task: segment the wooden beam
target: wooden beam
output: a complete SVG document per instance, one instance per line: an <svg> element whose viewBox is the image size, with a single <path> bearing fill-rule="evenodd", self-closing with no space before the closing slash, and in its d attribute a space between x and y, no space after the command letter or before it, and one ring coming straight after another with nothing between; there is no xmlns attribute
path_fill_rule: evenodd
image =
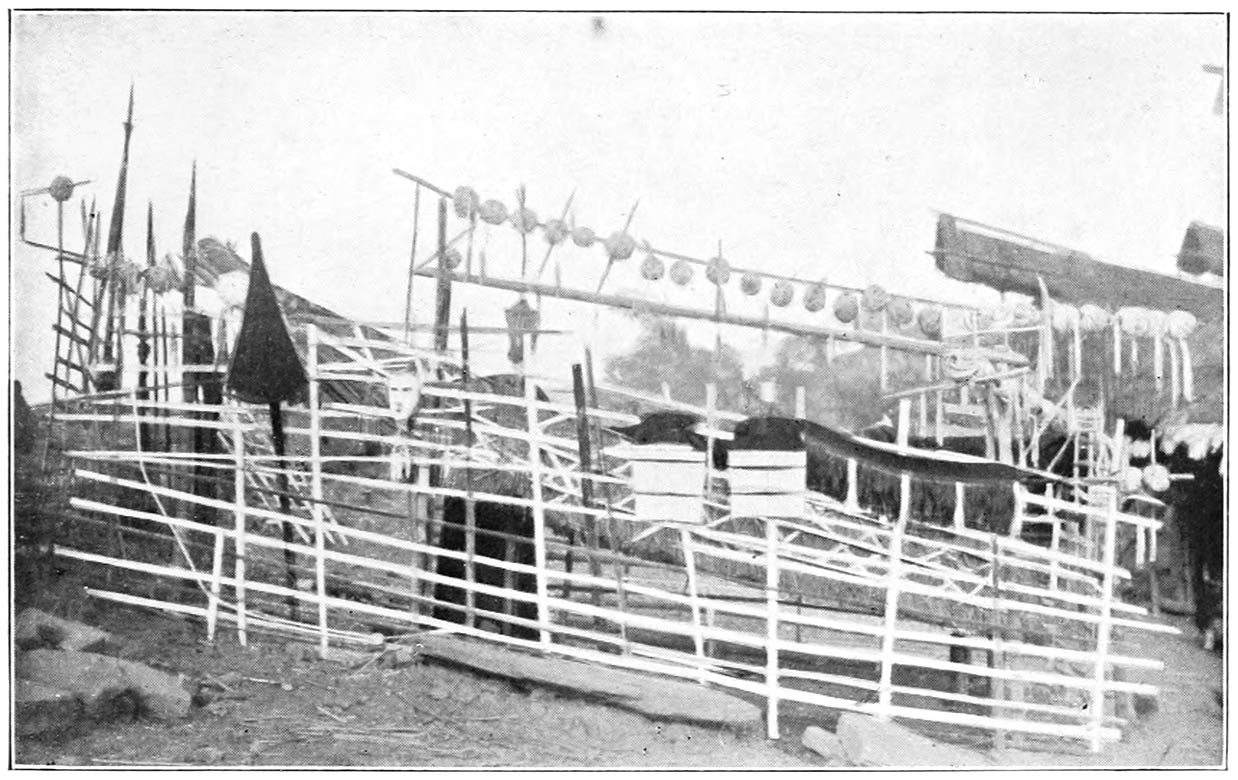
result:
<svg viewBox="0 0 1238 780"><path fill-rule="evenodd" d="M904 351L942 355L958 347L939 342L892 335L814 325L799 325L772 321L730 313L717 313L650 300L608 293L595 293L528 281L503 279L498 277L462 274L455 277L458 282L624 309L639 309L656 314L776 331L799 336L832 337L871 346L886 346ZM1028 365L1026 356L1010 352L979 347L976 352L984 358L1014 365ZM417 274L436 278L437 270L419 269Z"/></svg>

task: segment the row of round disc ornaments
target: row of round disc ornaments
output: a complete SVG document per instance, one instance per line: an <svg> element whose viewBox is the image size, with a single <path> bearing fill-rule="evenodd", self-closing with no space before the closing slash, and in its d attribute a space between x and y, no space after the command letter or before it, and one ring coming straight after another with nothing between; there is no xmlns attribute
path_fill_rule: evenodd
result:
<svg viewBox="0 0 1238 780"><path fill-rule="evenodd" d="M1107 327L1115 315L1124 333L1136 337L1168 335L1183 340L1196 326L1195 317L1186 311L1167 313L1135 307L1122 308L1113 316L1100 307L1088 303L1080 307L1055 303L1051 311L1051 324L1058 332L1095 332ZM462 185L453 193L453 207L457 216L467 219L477 218L493 226L508 222L524 235L541 227L548 243L555 247L569 239L582 249L593 246L600 240L591 228L569 226L564 220L551 218L542 224L533 210L523 205L509 212L504 202L493 199L482 201L476 190ZM872 313L884 312L893 326L902 327L915 321L922 333L932 339L942 336L942 309L927 303L917 311L911 300L891 294L874 283L859 293L846 292L834 299L833 314L843 324L854 322L862 310ZM1029 303L1021 302L978 313L974 325L980 330L1009 327L1026 328L1040 324L1041 312ZM637 249L637 241L624 231L616 231L600 241L611 263L630 259ZM806 310L813 313L823 310L827 302L826 284L808 284L800 300ZM770 304L780 308L790 305L795 297L795 284L785 279L776 279L770 290ZM717 256L706 263L705 276L713 284L723 286L731 280L732 270L725 259ZM654 282L668 275L664 260L646 246L648 253L640 267L641 276ZM691 283L695 270L693 263L679 258L669 267L669 278L678 285ZM765 280L761 274L746 272L740 276L740 289L747 296L760 294ZM463 260L457 249L449 249L446 256L448 268L455 270Z"/></svg>
<svg viewBox="0 0 1238 780"><path fill-rule="evenodd" d="M597 234L589 227L571 227L562 219L550 219L542 224L534 211L522 206L510 212L501 200L480 201L476 191L468 187L459 187L453 195L453 205L456 215L467 220L476 217L489 224L498 225L508 221L523 235L541 227L548 243L555 247L569 239L578 247L588 248L599 242ZM942 313L939 307L927 305L917 312L909 299L891 295L879 285L873 284L860 293L846 292L835 299L832 312L841 323L850 323L858 317L861 310L876 313L885 311L892 325L901 327L915 321L925 335L936 339L941 333ZM653 282L666 277L678 285L687 286L694 278L696 264L680 258L667 267L663 259L646 245L647 254L639 267L642 277ZM616 231L600 242L611 263L629 260L637 250L637 241L624 231ZM806 286L800 302L812 314L823 310L827 303L827 286L821 282ZM788 307L795 298L795 284L786 279L775 279L769 291L770 304L780 308ZM714 257L705 264L705 277L718 287L726 284L732 279L732 269L723 257ZM755 296L762 291L767 276L751 272L740 274L739 285L744 295ZM462 261L462 255L455 248L447 250L446 265L454 271Z"/></svg>

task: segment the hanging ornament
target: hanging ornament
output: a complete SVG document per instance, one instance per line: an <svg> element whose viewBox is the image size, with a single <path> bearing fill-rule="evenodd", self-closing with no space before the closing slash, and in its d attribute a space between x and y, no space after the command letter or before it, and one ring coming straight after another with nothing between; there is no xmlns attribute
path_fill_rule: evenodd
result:
<svg viewBox="0 0 1238 780"><path fill-rule="evenodd" d="M838 297L835 301L833 309L835 317L842 323L849 323L856 319L859 313L859 302L857 297L854 293L848 292Z"/></svg>
<svg viewBox="0 0 1238 780"><path fill-rule="evenodd" d="M1184 400L1188 403L1194 402L1193 381L1193 363L1188 342L1186 338L1179 338L1177 342L1182 355L1182 391Z"/></svg>
<svg viewBox="0 0 1238 780"><path fill-rule="evenodd" d="M471 219L474 215L478 213L480 200L478 193L470 187L464 186L460 186L455 191L453 198L453 207L457 216L464 219Z"/></svg>
<svg viewBox="0 0 1238 780"><path fill-rule="evenodd" d="M496 225L500 224L507 220L508 216L508 212L505 204L501 201L493 199L486 201L480 205L478 212L481 219L489 224Z"/></svg>
<svg viewBox="0 0 1238 780"><path fill-rule="evenodd" d="M455 270L463 263L463 257L460 251L454 247L452 248L448 248L444 256L446 265L449 270Z"/></svg>
<svg viewBox="0 0 1238 780"><path fill-rule="evenodd" d="M1117 315L1122 333L1137 338L1149 335L1148 311L1141 307L1124 307L1118 310Z"/></svg>
<svg viewBox="0 0 1238 780"><path fill-rule="evenodd" d="M527 234L535 229L538 224L538 219L536 213L531 209L527 207L519 207L512 213L510 218L517 231L523 234Z"/></svg>
<svg viewBox="0 0 1238 780"><path fill-rule="evenodd" d="M1051 324L1053 329L1060 333L1067 333L1072 332L1078 328L1080 319L1080 314L1077 308L1069 304L1054 302L1051 314Z"/></svg>
<svg viewBox="0 0 1238 780"><path fill-rule="evenodd" d="M1165 312L1158 310L1148 310L1146 315L1148 335L1157 338L1163 337L1167 333L1168 316Z"/></svg>
<svg viewBox="0 0 1238 780"><path fill-rule="evenodd" d="M683 286L689 284L693 276L693 269L692 264L684 260L680 259L673 264L670 269L670 277L672 281L679 285Z"/></svg>
<svg viewBox="0 0 1238 780"><path fill-rule="evenodd" d="M245 304L249 282L249 276L247 272L238 270L226 273L220 276L214 287L225 309L232 308L243 308Z"/></svg>
<svg viewBox="0 0 1238 780"><path fill-rule="evenodd" d="M544 230L544 234L547 242L553 246L556 246L564 241L571 232L563 220L552 218L545 223Z"/></svg>
<svg viewBox="0 0 1238 780"><path fill-rule="evenodd" d="M725 259L719 256L711 259L706 266L705 275L709 281L718 286L725 285L729 280L731 273L729 265Z"/></svg>
<svg viewBox="0 0 1238 780"><path fill-rule="evenodd" d="M1108 312L1099 306L1092 304L1085 304L1079 308L1080 324L1081 329L1085 332L1092 333L1101 331L1109 324L1110 316Z"/></svg>
<svg viewBox="0 0 1238 780"><path fill-rule="evenodd" d="M1171 481L1169 471L1165 466L1158 464L1150 464L1143 469L1142 476L1143 485L1150 493L1161 493L1169 489Z"/></svg>
<svg viewBox="0 0 1238 780"><path fill-rule="evenodd" d="M910 323L914 317L914 311L911 301L903 297L895 297L887 304L887 313L891 323L896 327L901 327Z"/></svg>
<svg viewBox="0 0 1238 780"><path fill-rule="evenodd" d="M785 307L792 301L794 294L794 288L791 283L785 280L779 280L774 285L771 291L770 302L777 307Z"/></svg>
<svg viewBox="0 0 1238 780"><path fill-rule="evenodd" d="M1138 467L1128 466L1122 470L1120 478L1120 487L1123 492L1129 493L1138 492L1143 484L1143 473Z"/></svg>
<svg viewBox="0 0 1238 780"><path fill-rule="evenodd" d="M586 248L592 246L596 239L596 236L593 230L587 227L577 227L572 232L572 241L579 247Z"/></svg>
<svg viewBox="0 0 1238 780"><path fill-rule="evenodd" d="M921 332L930 338L940 338L942 331L942 318L943 314L941 308L934 306L927 306L919 310L917 317L917 322Z"/></svg>
<svg viewBox="0 0 1238 780"><path fill-rule="evenodd" d="M804 307L808 312L813 313L819 312L825 307L827 290L823 284L817 284L810 287L805 291L802 302Z"/></svg>
<svg viewBox="0 0 1238 780"><path fill-rule="evenodd" d="M867 311L876 312L883 310L888 303L890 297L888 292L883 289L880 285L872 284L867 287L863 292L861 300L862 307Z"/></svg>
<svg viewBox="0 0 1238 780"><path fill-rule="evenodd" d="M130 260L124 260L117 265L117 277L122 286L122 290L129 292L135 292L140 284L143 268L135 262Z"/></svg>
<svg viewBox="0 0 1238 780"><path fill-rule="evenodd" d="M89 270L90 275L94 278L100 280L105 280L114 273L119 263L117 258L113 257L97 257L91 263Z"/></svg>
<svg viewBox="0 0 1238 780"><path fill-rule="evenodd" d="M153 266L148 267L145 272L145 278L148 289L156 295L168 292L176 287L175 271L170 265L162 262Z"/></svg>
<svg viewBox="0 0 1238 780"><path fill-rule="evenodd" d="M1194 315L1189 312L1180 310L1176 310L1167 316L1166 327L1166 332L1172 337L1176 339L1184 339L1190 336L1194 331L1197 326L1197 321Z"/></svg>
<svg viewBox="0 0 1238 780"><path fill-rule="evenodd" d="M656 281L662 278L665 272L665 266L662 260L654 254L648 254L642 263L641 268L641 275L646 279L652 281Z"/></svg>
<svg viewBox="0 0 1238 780"><path fill-rule="evenodd" d="M1036 326L1040 321L1040 312L1031 304L1025 301L1020 301L1013 306L1012 313L1012 323L1014 327L1025 328Z"/></svg>
<svg viewBox="0 0 1238 780"><path fill-rule="evenodd" d="M758 294L762 286L762 278L756 274L751 272L747 272L742 275L740 282L740 289L746 295L752 296Z"/></svg>
<svg viewBox="0 0 1238 780"><path fill-rule="evenodd" d="M604 242L604 246L608 256L611 261L618 261L625 260L631 257L636 247L636 242L631 236L624 232L620 231L616 231L609 236Z"/></svg>
<svg viewBox="0 0 1238 780"><path fill-rule="evenodd" d="M49 193L54 200L63 203L71 197L75 184L69 177L63 176L56 176L52 181L48 189Z"/></svg>

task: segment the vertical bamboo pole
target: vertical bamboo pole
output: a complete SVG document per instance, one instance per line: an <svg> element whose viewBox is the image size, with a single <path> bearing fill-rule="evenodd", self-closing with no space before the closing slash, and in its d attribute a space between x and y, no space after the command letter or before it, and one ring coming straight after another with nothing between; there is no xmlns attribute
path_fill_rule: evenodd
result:
<svg viewBox="0 0 1238 780"><path fill-rule="evenodd" d="M715 412L717 401L717 386L715 382L708 382L705 387L706 395L706 419L705 423L708 429L706 447L705 472L706 476L704 497L708 500L712 493L714 485L713 462L715 446L715 437L713 432L715 428ZM706 515L705 503L702 501L702 519L708 519Z"/></svg>
<svg viewBox="0 0 1238 780"><path fill-rule="evenodd" d="M893 661L897 623L897 615L902 569L902 546L906 523L906 519L900 518L894 523L890 536L890 558L887 578L881 654L877 709L875 714L878 720L888 721L891 717L893 676Z"/></svg>
<svg viewBox="0 0 1238 780"><path fill-rule="evenodd" d="M771 739L779 738L778 709L779 705L779 660L777 644L778 640L778 612L780 589L780 575L778 557L778 531L776 521L768 516L765 520L766 528L767 556L766 609L767 613L766 682L768 706L767 717L767 736Z"/></svg>
<svg viewBox="0 0 1238 780"><path fill-rule="evenodd" d="M807 419L806 406L806 388L801 385L796 387L795 392L795 414L797 419Z"/></svg>
<svg viewBox="0 0 1238 780"><path fill-rule="evenodd" d="M212 561L211 582L206 618L207 624L207 635L208 641L214 642L219 607L222 583L222 573L225 538L221 528L214 528L214 545Z"/></svg>
<svg viewBox="0 0 1238 780"><path fill-rule="evenodd" d="M953 527L960 530L965 528L965 494L963 482L955 482L955 503L953 515Z"/></svg>
<svg viewBox="0 0 1238 780"><path fill-rule="evenodd" d="M1092 725L1091 748L1093 752L1101 752L1101 735L1105 714L1105 677L1111 637L1112 609L1114 593L1116 547L1117 497L1116 490L1108 489L1104 536L1102 601L1097 632L1096 665L1094 675L1094 685L1092 693L1091 712Z"/></svg>
<svg viewBox="0 0 1238 780"><path fill-rule="evenodd" d="M1168 338L1164 338L1164 342L1170 357L1171 377L1170 385L1171 395L1171 406L1176 409L1179 405L1181 386L1179 359L1178 351L1174 348L1174 342Z"/></svg>
<svg viewBox="0 0 1238 780"><path fill-rule="evenodd" d="M247 645L246 576L246 497L244 428L238 412L234 417L232 434L233 438L234 474L234 518L235 540L234 586L237 615L237 625L238 643L243 647Z"/></svg>
<svg viewBox="0 0 1238 780"><path fill-rule="evenodd" d="M415 187L412 241L410 253L406 300L404 339L407 344L410 340L411 333L413 290L413 281L415 274L417 239L418 241L421 184L417 183Z"/></svg>
<svg viewBox="0 0 1238 780"><path fill-rule="evenodd" d="M697 572L695 560L694 547L689 529L685 526L680 526L680 539L685 561L694 643L696 656L698 660L698 681L703 685L706 681L705 673L706 667L706 660L704 634L702 626Z"/></svg>
<svg viewBox="0 0 1238 780"><path fill-rule="evenodd" d="M541 435L536 407L536 392L535 383L526 379L524 383L524 390L528 431L530 435L529 448L529 461L531 488L531 497L533 504L534 538L538 618L541 644L544 649L548 648L551 642L547 581L548 577L546 547L545 509L541 479ZM527 334L521 339L528 339Z"/></svg>
<svg viewBox="0 0 1238 780"><path fill-rule="evenodd" d="M896 435L896 442L901 451L908 447L910 427L910 414L911 398L904 398L899 400L898 417L898 425ZM909 518L911 505L911 478L910 473L905 472L900 475L900 493L899 516L900 520L905 521Z"/></svg>
<svg viewBox="0 0 1238 780"><path fill-rule="evenodd" d="M1055 556L1061 550L1062 523L1055 517L1055 511L1051 506L1046 508L1047 515L1052 524L1051 537L1051 550L1055 555L1054 559L1050 561L1049 588L1052 592L1058 589L1059 577L1059 564ZM1045 488L1045 498L1054 498L1054 489L1052 483L1046 483Z"/></svg>
<svg viewBox="0 0 1238 780"><path fill-rule="evenodd" d="M928 393L921 393L919 397L919 433L921 437L927 437L928 431ZM923 357L925 366L924 377L926 384L932 383L932 355L927 354Z"/></svg>
<svg viewBox="0 0 1238 780"><path fill-rule="evenodd" d="M883 344L879 349L880 363L880 390L884 393L888 391L889 387L889 364L888 347ZM884 308L881 313L881 322L880 333L884 336L888 331L888 317L887 312Z"/></svg>
<svg viewBox="0 0 1238 780"><path fill-rule="evenodd" d="M602 488L604 493L608 524L608 532L612 551L617 553L623 551L619 535L621 531L611 512L612 506L612 494L610 484L603 481ZM626 565L621 558L616 558L615 563L616 595L619 614L627 615L626 589L625 585ZM590 406L595 409L600 407L594 373L591 351L587 346L584 351L585 367L585 378ZM599 473L606 474L605 440L599 421L593 419L593 431L597 444ZM626 621L621 619L618 623L621 642L621 654L628 655L632 652L628 642Z"/></svg>
<svg viewBox="0 0 1238 780"><path fill-rule="evenodd" d="M415 543L428 545L432 542L430 530L430 465L417 465L417 489L409 493L412 512L411 521L412 525L411 532L412 539ZM410 568L410 580L411 590L414 596L410 606L410 612L415 623L420 616L421 606L421 597L428 594L423 593L423 589L431 591L428 595L433 596L433 583L423 582L419 572L431 570L433 564L431 553L413 553L413 564Z"/></svg>
<svg viewBox="0 0 1238 780"><path fill-rule="evenodd" d="M466 483L465 512L465 579L466 583L465 596L465 625L472 627L476 622L475 565L476 549L476 502L473 496L473 477L471 463L473 455L473 437L472 400L466 396L464 400L465 426L465 443L468 448L465 471ZM460 337L462 360L462 380L465 391L469 390L470 376L470 351L467 309L461 312Z"/></svg>
<svg viewBox="0 0 1238 780"><path fill-rule="evenodd" d="M944 391L938 389L935 393L935 418L934 423L936 439L939 446L944 444L945 433L944 424Z"/></svg>
<svg viewBox="0 0 1238 780"><path fill-rule="evenodd" d="M573 395L577 417L577 429L578 451L580 462L580 494L582 507L594 507L593 483L586 475L594 473L585 383L581 364L577 363L572 365ZM598 559L599 547L598 518L582 514L582 521L586 527L585 539L589 552L589 566L591 577L601 578L601 565ZM595 587L592 591L592 603L596 607L601 605L601 590ZM593 622L597 625L596 616Z"/></svg>
<svg viewBox="0 0 1238 780"><path fill-rule="evenodd" d="M851 510L855 510L859 508L858 494L858 465L856 459L850 457L847 461L847 492L844 504L847 509Z"/></svg>
<svg viewBox="0 0 1238 780"><path fill-rule="evenodd" d="M320 657L325 658L328 652L327 600L325 566L325 521L322 501L323 497L322 464L319 399L318 332L317 326L311 323L306 326L309 421L310 427L310 450L312 513L315 547L315 568Z"/></svg>
<svg viewBox="0 0 1238 780"><path fill-rule="evenodd" d="M1022 535L1024 521L1026 509L1026 503L1025 488L1018 482L1012 482L1013 498L1013 512L1009 534L1012 539L1020 539Z"/></svg>

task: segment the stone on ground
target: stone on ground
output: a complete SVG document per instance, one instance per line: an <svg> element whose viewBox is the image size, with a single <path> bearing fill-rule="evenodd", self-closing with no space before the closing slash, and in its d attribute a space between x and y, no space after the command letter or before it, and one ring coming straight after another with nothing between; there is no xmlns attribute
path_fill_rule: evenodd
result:
<svg viewBox="0 0 1238 780"><path fill-rule="evenodd" d="M49 735L64 732L74 727L84 716L84 707L81 701L70 691L27 680L17 680L14 693L15 712L14 727L17 736Z"/></svg>
<svg viewBox="0 0 1238 780"><path fill-rule="evenodd" d="M112 637L109 633L93 626L59 617L34 608L26 608L18 615L14 631L14 641L19 649L31 649L43 647L88 651L101 649Z"/></svg>
<svg viewBox="0 0 1238 780"><path fill-rule="evenodd" d="M804 731L801 741L805 747L829 759L845 759L846 755L841 741L837 735L816 726L809 726Z"/></svg>
<svg viewBox="0 0 1238 780"><path fill-rule="evenodd" d="M191 704L191 695L178 677L139 663L86 652L37 649L18 654L15 671L16 678L68 691L78 698L92 717L108 717L111 713L119 714L118 707L136 708L137 713L159 719L173 719L187 717Z"/></svg>
<svg viewBox="0 0 1238 780"><path fill-rule="evenodd" d="M897 723L879 721L869 716L853 713L844 713L839 720L836 733L849 760L857 766L901 768L948 768L968 766L991 766L992 762L980 753L951 745L936 742Z"/></svg>

